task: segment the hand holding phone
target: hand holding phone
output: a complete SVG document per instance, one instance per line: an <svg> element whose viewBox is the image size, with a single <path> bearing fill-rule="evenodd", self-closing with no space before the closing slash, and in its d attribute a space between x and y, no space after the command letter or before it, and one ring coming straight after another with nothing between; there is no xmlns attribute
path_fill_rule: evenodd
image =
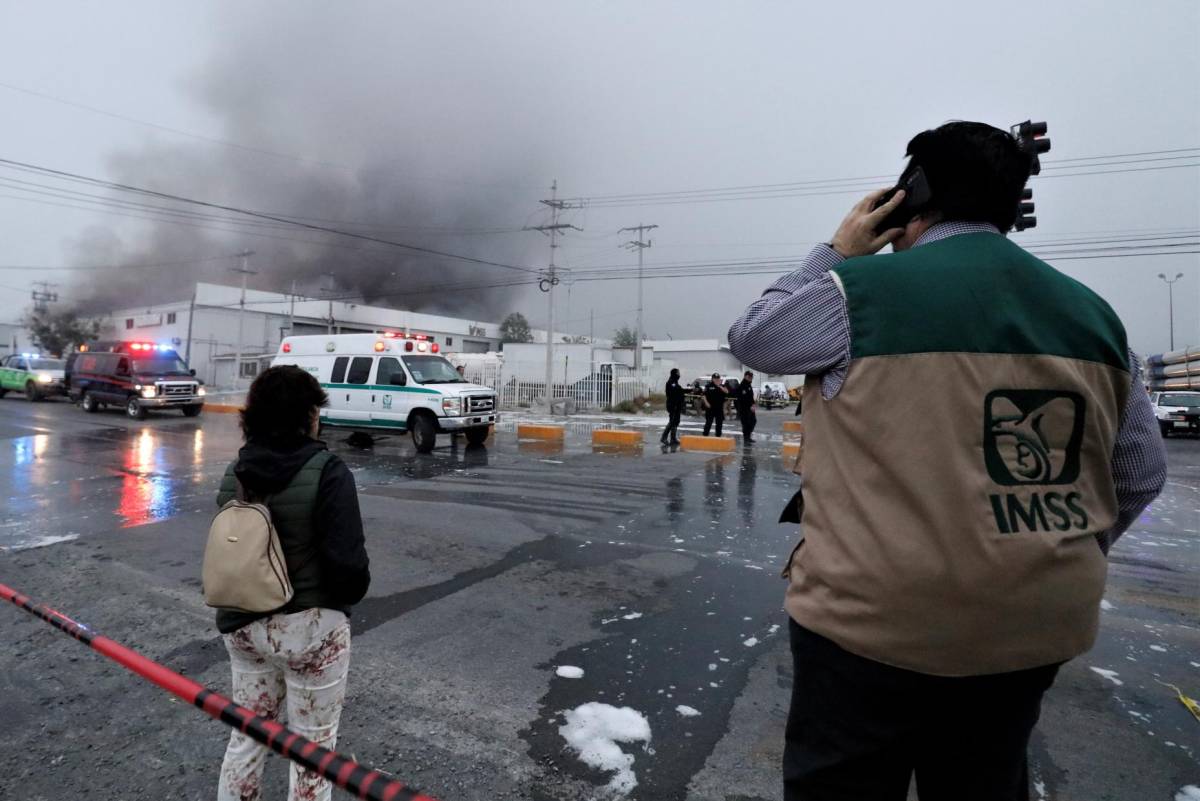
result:
<svg viewBox="0 0 1200 801"><path fill-rule="evenodd" d="M898 192L903 191L905 196L900 204L892 209L879 223L876 229L876 233L882 233L893 228L904 228L913 218L919 214L930 201L932 194L926 177L922 168L918 166L912 173L881 197L874 207L876 209L880 208Z"/></svg>
<svg viewBox="0 0 1200 801"><path fill-rule="evenodd" d="M881 189L869 194L853 207L842 222L830 243L831 247L844 258L873 254L902 234L902 228L885 229L881 234L877 229L880 222L902 203L906 196L906 191ZM890 198L880 204L880 198L891 192Z"/></svg>

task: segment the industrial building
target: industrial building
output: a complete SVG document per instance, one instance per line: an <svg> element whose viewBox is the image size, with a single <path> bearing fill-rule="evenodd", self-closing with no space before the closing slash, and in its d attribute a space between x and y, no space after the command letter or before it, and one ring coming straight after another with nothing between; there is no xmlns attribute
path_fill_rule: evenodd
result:
<svg viewBox="0 0 1200 801"><path fill-rule="evenodd" d="M445 352L482 353L500 350L499 322L460 319L342 301L322 300L256 290L245 290L244 312L242 307L242 288L197 282L192 297L146 307L134 307L115 311L101 321L100 339L138 339L171 344L207 384L222 388L245 387L270 362L284 337L291 335L367 332L388 330L431 335ZM545 331L533 331L535 338L545 342Z"/></svg>

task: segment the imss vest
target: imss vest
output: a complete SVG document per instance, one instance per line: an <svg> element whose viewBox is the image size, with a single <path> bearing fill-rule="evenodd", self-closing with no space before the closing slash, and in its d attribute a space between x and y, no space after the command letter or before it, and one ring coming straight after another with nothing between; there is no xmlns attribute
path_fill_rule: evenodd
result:
<svg viewBox="0 0 1200 801"><path fill-rule="evenodd" d="M910 670L950 677L1005 672L1067 660L1090 648L1096 636L1107 563L1094 535L1113 525L1118 508L1109 461L1131 380L1125 332L1117 316L1097 295L994 233L963 234L899 253L850 259L833 271L847 298L852 348L845 384L832 400L824 400L815 377L805 389L804 540L790 562L786 609L797 622L861 656Z"/></svg>

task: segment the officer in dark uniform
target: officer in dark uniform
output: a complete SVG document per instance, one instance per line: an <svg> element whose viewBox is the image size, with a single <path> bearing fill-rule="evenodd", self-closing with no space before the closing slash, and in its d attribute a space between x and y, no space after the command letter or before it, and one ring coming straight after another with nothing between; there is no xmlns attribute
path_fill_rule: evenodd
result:
<svg viewBox="0 0 1200 801"><path fill-rule="evenodd" d="M680 372L678 368L673 368L665 385L666 407L669 417L669 422L661 437L661 441L664 445L668 444L675 445L680 444L676 434L685 402L685 391L679 382Z"/></svg>
<svg viewBox="0 0 1200 801"><path fill-rule="evenodd" d="M704 436L708 436L715 421L716 436L720 437L722 433L722 427L724 422L725 400L729 393L729 389L722 381L719 373L713 373L710 382L705 386L704 393L705 418Z"/></svg>
<svg viewBox="0 0 1200 801"><path fill-rule="evenodd" d="M754 391L752 383L754 373L746 372L734 391L734 405L741 423L745 443L755 443L752 434L756 425L756 408Z"/></svg>

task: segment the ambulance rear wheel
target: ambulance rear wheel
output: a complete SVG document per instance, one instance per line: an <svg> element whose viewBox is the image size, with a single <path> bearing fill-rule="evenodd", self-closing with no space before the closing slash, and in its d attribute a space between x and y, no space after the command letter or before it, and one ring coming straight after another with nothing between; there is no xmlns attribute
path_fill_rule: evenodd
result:
<svg viewBox="0 0 1200 801"><path fill-rule="evenodd" d="M418 453L427 454L433 450L436 442L436 426L432 418L426 415L418 415L413 419L411 433L413 444Z"/></svg>
<svg viewBox="0 0 1200 801"><path fill-rule="evenodd" d="M99 405L93 394L89 392L85 392L80 402L82 410L88 413L93 413L98 411Z"/></svg>
<svg viewBox="0 0 1200 801"><path fill-rule="evenodd" d="M489 427L474 427L466 429L465 433L466 439L469 445L474 446L482 445L487 439L490 432Z"/></svg>

